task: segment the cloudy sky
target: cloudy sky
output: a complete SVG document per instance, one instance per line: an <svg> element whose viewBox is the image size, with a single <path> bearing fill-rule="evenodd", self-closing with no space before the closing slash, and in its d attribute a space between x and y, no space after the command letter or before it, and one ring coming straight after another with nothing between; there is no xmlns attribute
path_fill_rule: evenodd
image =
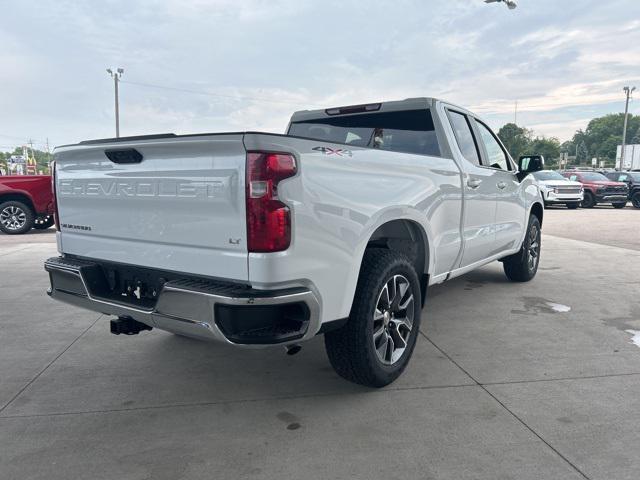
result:
<svg viewBox="0 0 640 480"><path fill-rule="evenodd" d="M640 0L519 0L517 10L509 10L502 4L485 4L480 0L188 0L124 1L0 0L0 149L5 150L32 137L40 148L48 137L51 146L114 135L113 84L105 69L111 66L126 69L121 84L121 135L167 132L185 133L248 129L282 132L293 110L433 95L469 107L497 127L514 119L514 104L518 100L518 123L544 135L567 139L592 117L624 110L623 85L640 85ZM630 111L640 115L640 101L631 102Z"/></svg>

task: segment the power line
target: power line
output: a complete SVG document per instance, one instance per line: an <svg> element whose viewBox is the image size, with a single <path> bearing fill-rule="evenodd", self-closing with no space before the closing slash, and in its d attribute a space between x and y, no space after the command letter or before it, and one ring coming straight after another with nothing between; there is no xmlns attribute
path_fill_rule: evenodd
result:
<svg viewBox="0 0 640 480"><path fill-rule="evenodd" d="M181 88L145 83L121 80L120 82L123 83L138 86L188 93L223 98L238 100L249 100L258 102L262 102L286 104L299 106L303 104L306 105L320 107L303 101L297 102L282 100L278 100L266 98L256 97L241 95L229 95Z"/></svg>
<svg viewBox="0 0 640 480"><path fill-rule="evenodd" d="M32 137L25 136L23 136L25 137L8 135L4 134L0 134L0 137L5 138L10 138L20 140L25 143ZM36 143L43 144L45 144L47 140L37 139L33 139L37 141Z"/></svg>
<svg viewBox="0 0 640 480"><path fill-rule="evenodd" d="M518 111L528 111L533 108L544 107L552 107L548 110L553 110L558 108L571 107L588 107L598 105L604 105L617 102L619 100L611 98L613 99L602 100L589 103L578 103L574 102L562 103L548 103L526 104L518 103L517 106ZM492 110L490 106L485 107L479 106L474 107L469 107L473 110L481 111L485 113L496 114L506 114L509 112L505 111Z"/></svg>

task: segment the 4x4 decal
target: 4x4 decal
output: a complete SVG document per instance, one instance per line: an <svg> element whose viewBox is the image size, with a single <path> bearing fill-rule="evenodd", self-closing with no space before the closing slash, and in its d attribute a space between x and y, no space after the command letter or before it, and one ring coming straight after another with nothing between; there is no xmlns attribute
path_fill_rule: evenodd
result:
<svg viewBox="0 0 640 480"><path fill-rule="evenodd" d="M351 150L341 149L334 149L327 147L320 146L312 148L312 150L321 152L325 154L325 155L329 155L346 156L351 157L354 155L353 154Z"/></svg>

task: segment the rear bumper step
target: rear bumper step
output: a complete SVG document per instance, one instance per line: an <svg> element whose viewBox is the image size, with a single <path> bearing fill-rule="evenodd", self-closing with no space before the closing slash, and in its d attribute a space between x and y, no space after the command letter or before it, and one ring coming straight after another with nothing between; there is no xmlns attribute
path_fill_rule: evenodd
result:
<svg viewBox="0 0 640 480"><path fill-rule="evenodd" d="M148 326L195 338L218 341L238 345L267 345L293 343L313 337L320 327L320 309L318 300L311 290L303 288L294 288L270 291L258 290L246 286L203 280L176 278L163 283L154 301L144 300L135 305L129 297L121 300L110 291L101 264L75 258L55 257L47 260L44 266L50 276L51 286L47 293L55 299L97 312L130 319Z"/></svg>

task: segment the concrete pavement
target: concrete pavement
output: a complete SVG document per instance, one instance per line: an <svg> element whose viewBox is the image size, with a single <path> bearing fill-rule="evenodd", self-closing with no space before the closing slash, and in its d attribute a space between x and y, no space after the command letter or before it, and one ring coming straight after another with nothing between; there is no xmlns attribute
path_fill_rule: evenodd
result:
<svg viewBox="0 0 640 480"><path fill-rule="evenodd" d="M0 238L0 478L15 479L201 479L364 478L439 479L635 479L640 468L640 417L640 351L626 330L640 330L640 298L638 294L639 248L618 248L548 234L579 217L573 211L549 210L545 221L541 269L536 279L528 284L508 283L498 262L430 290L416 353L403 378L378 392L346 383L334 374L324 354L321 337L305 345L300 354L290 358L279 348L260 351L237 350L178 337L155 330L131 337L109 335L107 318L52 301L44 294L48 281L41 262L56 251L52 233L38 234L39 242L16 242L15 237ZM638 211L626 209L620 222L637 221Z"/></svg>

